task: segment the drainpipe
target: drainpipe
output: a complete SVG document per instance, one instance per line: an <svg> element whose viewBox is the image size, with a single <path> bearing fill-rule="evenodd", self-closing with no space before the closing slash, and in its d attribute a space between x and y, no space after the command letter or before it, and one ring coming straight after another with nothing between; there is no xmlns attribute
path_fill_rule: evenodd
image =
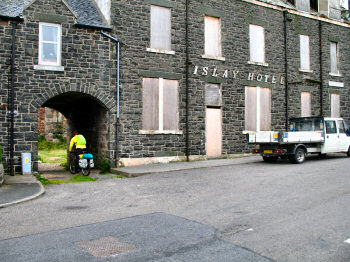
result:
<svg viewBox="0 0 350 262"><path fill-rule="evenodd" d="M101 31L101 34L107 37L113 41L117 43L117 121L115 125L116 125L116 162L115 164L117 168L119 165L119 129L120 125L119 116L119 110L120 104L119 100L120 92L120 84L119 86L120 78L120 41L115 38Z"/></svg>
<svg viewBox="0 0 350 262"><path fill-rule="evenodd" d="M319 21L319 54L320 72L320 116L323 116L323 64L322 53L323 55L322 48L322 21Z"/></svg>
<svg viewBox="0 0 350 262"><path fill-rule="evenodd" d="M14 176L14 112L14 98L15 94L14 90L15 74L15 60L16 40L16 31L17 21L13 21L12 24L12 46L11 67L11 82L10 103L10 168L9 172L11 176Z"/></svg>
<svg viewBox="0 0 350 262"><path fill-rule="evenodd" d="M285 53L285 99L286 107L285 116L286 120L285 125L285 130L288 131L289 112L288 111L289 104L288 100L289 96L288 91L289 93L288 82L288 58L287 49L288 51L287 42L288 44L287 39L287 16L288 12L285 10L284 12L283 10L284 22L284 35Z"/></svg>
<svg viewBox="0 0 350 262"><path fill-rule="evenodd" d="M186 34L186 41L185 39L186 45L186 62L185 60L186 66L186 114L186 160L189 161L189 18L188 14L189 4L189 0L186 0L186 12L185 16L186 24L186 30L185 28Z"/></svg>

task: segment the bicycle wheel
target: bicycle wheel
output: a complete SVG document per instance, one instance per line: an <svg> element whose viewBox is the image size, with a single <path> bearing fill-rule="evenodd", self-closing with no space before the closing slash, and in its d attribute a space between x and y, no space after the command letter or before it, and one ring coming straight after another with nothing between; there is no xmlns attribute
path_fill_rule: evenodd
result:
<svg viewBox="0 0 350 262"><path fill-rule="evenodd" d="M82 174L85 176L89 176L91 170L89 162L86 168L82 168Z"/></svg>
<svg viewBox="0 0 350 262"><path fill-rule="evenodd" d="M75 174L76 172L76 168L74 159L70 161L69 170L71 174Z"/></svg>

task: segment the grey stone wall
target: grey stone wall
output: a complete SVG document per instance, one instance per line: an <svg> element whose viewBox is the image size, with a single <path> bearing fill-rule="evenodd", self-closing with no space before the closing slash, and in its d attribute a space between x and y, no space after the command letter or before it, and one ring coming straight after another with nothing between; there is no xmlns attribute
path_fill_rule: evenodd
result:
<svg viewBox="0 0 350 262"><path fill-rule="evenodd" d="M17 24L16 32L16 53L15 64L16 68L15 89L15 110L19 112L15 119L15 156L17 160L16 164L20 163L20 152L32 152L32 160L36 162L37 154L38 124L37 126L38 110L41 106L57 107L66 117L70 117L70 113L83 112L91 113L90 109L98 106L97 110L108 111L113 115L116 109L115 97L116 89L116 74L115 57L112 53L114 45L110 43L110 40L101 35L99 29L88 29L75 27L73 14L62 1L46 1L38 0L31 4L23 13L24 21ZM35 70L34 66L38 64L38 48L39 22L54 22L59 21L62 26L62 64L64 71ZM3 47L0 56L1 79L0 88L0 103L8 103L8 97L10 70L9 65L11 57L11 25L4 22L0 26L0 42ZM4 161L9 155L9 119L5 117L5 112L1 109L0 118L0 143L4 149ZM114 143L113 132L113 124L104 119L105 123L108 127L109 132L103 131L109 144L105 144L102 158L113 154ZM97 140L94 133L86 135ZM100 152L97 148L95 152Z"/></svg>
<svg viewBox="0 0 350 262"><path fill-rule="evenodd" d="M245 103L245 86L261 86L271 88L272 100L272 129L283 130L286 125L286 88L284 82L280 83L281 77L285 78L284 18L282 10L276 10L237 0L238 1L189 1L189 43L190 65L189 94L190 100L189 127L190 155L206 155L205 146L205 118L204 89L205 83L220 83L222 90L223 141L223 155L249 152L249 147L243 134L245 123L244 107ZM178 155L185 153L185 135L140 135L137 131L141 129L142 115L142 79L145 71L152 71L154 77L160 77L165 74L179 74L180 94L180 128L185 134L185 30L185 1L153 1L112 1L112 21L116 34L122 43L122 85L121 120L123 128L121 143L122 157L148 157L171 152ZM287 26L288 84L289 105L288 110L289 117L301 116L301 91L310 91L312 95L312 113L319 116L321 109L320 96L320 69L319 24L318 20L299 15L288 14ZM345 73L349 64L346 60L348 56L347 37L349 28L331 24L325 21L322 25L323 95L323 115L330 116L330 107L329 92L341 93L341 111L344 118L349 121L350 113L348 109L348 80ZM167 5L172 6L172 49L175 55L149 53L145 50L149 45L149 15L150 4ZM204 51L204 15L221 17L222 51L225 61L202 58ZM266 59L267 67L248 63L249 57L249 23L264 26L265 30ZM337 37L339 34L341 77L329 76L329 36ZM306 34L310 36L311 73L300 72L299 34ZM329 81L344 82L345 88L329 88ZM271 80L266 83L257 79L259 74L264 77L268 75ZM209 73L205 76L201 75L203 67L208 67ZM228 78L219 77L226 70L230 71ZM254 73L255 81L249 80L248 73ZM218 77L210 77L214 69L219 73ZM272 76L276 77L277 83L271 83ZM234 79L232 71L239 71ZM192 73L198 69L197 75Z"/></svg>
<svg viewBox="0 0 350 262"><path fill-rule="evenodd" d="M15 125L15 145L16 157L23 151L33 152L33 160L36 161L37 139L37 110L42 106L57 106L69 120L71 130L76 122L89 122L85 128L92 131L86 137L95 139L92 143L97 153L113 159L116 139L115 129L116 117L116 59L115 44L100 34L99 30L78 28L74 26L74 17L61 1L38 1L25 10L24 21L17 25L15 99L15 109L19 112ZM284 18L282 10L274 9L238 0L231 1L219 0L198 1L189 1L189 155L206 156L205 133L205 83L219 83L222 89L223 155L249 152L250 148L243 133L245 126L245 86L258 86L271 88L272 101L272 129L284 130L286 122L286 104L285 65ZM183 156L186 152L186 77L185 0L180 0L133 0L129 1L111 1L111 34L121 41L120 70L120 158L138 158L168 156ZM312 111L315 116L321 114L321 94L324 116L330 116L330 93L336 93L341 95L341 114L349 124L350 119L349 102L349 77L346 73L349 68L349 26L331 23L326 19L317 20L304 15L288 14L287 20L288 92L288 112L290 117L300 116L301 109L300 100L302 91L310 91L312 95ZM180 134L139 134L142 127L142 77L159 77L179 80L179 124ZM49 20L59 17L62 22L62 64L65 68L64 72L34 70L34 65L38 64L38 18ZM0 23L0 42L3 48L0 52L0 144L4 146L4 157L8 156L9 123L6 114L8 102L11 48L11 25L5 21ZM173 55L146 51L150 44L150 4L171 7L171 34ZM203 58L204 50L204 15L221 17L222 53L224 60ZM249 24L262 25L265 30L266 61L268 67L249 63ZM299 34L310 35L311 73L300 72ZM340 48L340 76L330 76L330 41L338 41ZM88 114L71 116L70 112L84 107ZM343 83L344 87L329 87L329 81ZM71 107L58 107L65 100ZM320 46L320 22L322 30L322 50ZM320 53L322 53L322 73L320 63ZM80 99L89 102L84 104ZM321 93L321 77L323 89Z"/></svg>

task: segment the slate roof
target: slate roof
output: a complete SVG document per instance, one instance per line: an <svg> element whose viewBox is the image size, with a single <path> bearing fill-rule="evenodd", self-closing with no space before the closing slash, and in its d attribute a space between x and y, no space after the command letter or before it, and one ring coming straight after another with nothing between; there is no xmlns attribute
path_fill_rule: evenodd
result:
<svg viewBox="0 0 350 262"><path fill-rule="evenodd" d="M95 4L90 0L64 0L73 12L74 11L77 16L77 24L88 26L98 27L103 28L109 27L106 25L102 16ZM14 18L18 17L22 19L22 13L24 8L34 0L0 0L0 16Z"/></svg>

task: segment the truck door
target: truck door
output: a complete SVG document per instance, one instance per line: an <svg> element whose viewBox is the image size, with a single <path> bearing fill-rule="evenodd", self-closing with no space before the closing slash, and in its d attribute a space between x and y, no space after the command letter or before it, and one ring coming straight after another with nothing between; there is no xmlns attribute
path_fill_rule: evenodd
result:
<svg viewBox="0 0 350 262"><path fill-rule="evenodd" d="M338 139L339 141L337 129L336 122L335 120L326 120L325 123L326 127L325 142L324 147L322 153L326 153L337 152L339 151L339 144Z"/></svg>
<svg viewBox="0 0 350 262"><path fill-rule="evenodd" d="M349 147L350 141L350 135L349 137L346 133L346 126L343 120L337 120L338 132L338 139L339 151L343 152L347 152Z"/></svg>

